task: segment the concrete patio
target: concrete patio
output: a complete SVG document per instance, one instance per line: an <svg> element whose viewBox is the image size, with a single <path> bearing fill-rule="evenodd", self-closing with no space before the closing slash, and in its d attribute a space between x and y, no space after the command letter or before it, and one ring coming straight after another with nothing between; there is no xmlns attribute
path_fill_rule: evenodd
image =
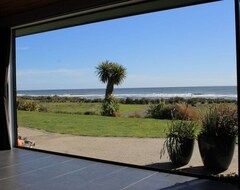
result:
<svg viewBox="0 0 240 190"><path fill-rule="evenodd" d="M189 164L180 168L175 168L171 163L168 158L167 152L161 160L159 154L161 148L164 141L164 139L158 138L130 138L108 137L88 137L69 135L65 134L51 133L44 131L34 129L19 127L18 132L23 136L29 137L27 139L33 140L36 144L34 148L38 149L75 155L111 161L130 164L142 166L146 166L152 168L156 168L172 170L180 170L183 172L187 173L210 175L231 174L238 174L238 149L236 145L235 150L234 156L229 169L223 172L214 172L206 170L203 165L198 148L197 142L195 143L194 152Z"/></svg>

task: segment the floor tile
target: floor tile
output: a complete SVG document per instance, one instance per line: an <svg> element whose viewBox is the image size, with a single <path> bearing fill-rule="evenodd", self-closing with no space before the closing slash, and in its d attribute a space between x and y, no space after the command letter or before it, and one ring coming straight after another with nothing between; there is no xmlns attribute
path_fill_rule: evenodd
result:
<svg viewBox="0 0 240 190"><path fill-rule="evenodd" d="M175 181L171 181L167 178L165 173L157 173L137 183L133 184L128 187L124 188L127 190L154 190L161 189L174 186L176 183Z"/></svg>
<svg viewBox="0 0 240 190"><path fill-rule="evenodd" d="M184 176L165 173L160 173L148 170L139 169L111 164L109 164L81 159L73 158L66 156L61 156L28 150L16 149L9 151L0 151L0 190L80 190L128 190L161 190L159 189L169 190L179 189L186 190L198 190L202 189L207 190L214 189L223 190L228 189L234 190L240 189L238 185L216 181L199 179L191 177Z"/></svg>
<svg viewBox="0 0 240 190"><path fill-rule="evenodd" d="M19 161L13 164L9 165L8 165L4 167L0 168L0 179L5 178L13 177L14 176L33 172L38 170L42 168L47 168L53 165L55 165L63 162L70 159L70 158L61 157L57 157L49 155L45 155L47 156L38 157L34 157L36 158L32 159L32 156L30 160L17 160ZM29 157L26 157L26 159L29 159Z"/></svg>
<svg viewBox="0 0 240 190"><path fill-rule="evenodd" d="M54 165L50 165L49 167L40 168L37 170L33 172L31 172L18 176L14 177L18 179L19 178L27 184L37 184L48 183L48 181L57 178L63 178L60 180L65 180L66 176L76 172L83 169L92 164L94 164L92 162L88 161L78 160L80 161L72 160L67 160L67 161L59 163L57 161Z"/></svg>
<svg viewBox="0 0 240 190"><path fill-rule="evenodd" d="M8 179L4 180L0 180L0 189L3 190L18 190L22 188L27 187L28 184L24 183L20 178L19 180L13 179Z"/></svg>
<svg viewBox="0 0 240 190"><path fill-rule="evenodd" d="M121 170L118 172L112 173L112 174L98 179L93 181L95 183L101 184L114 187L117 189L121 189L126 187L143 179L155 174L155 172L151 171L144 170L131 168L127 168L122 170Z"/></svg>

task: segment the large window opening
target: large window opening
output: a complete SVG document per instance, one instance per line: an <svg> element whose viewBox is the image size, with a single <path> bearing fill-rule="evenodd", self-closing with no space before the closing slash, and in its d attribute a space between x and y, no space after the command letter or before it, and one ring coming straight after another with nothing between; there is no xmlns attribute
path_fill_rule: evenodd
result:
<svg viewBox="0 0 240 190"><path fill-rule="evenodd" d="M229 174L233 175L238 174L238 155L237 140L234 140L233 158L228 167L219 171L205 169L199 150L197 137L201 132L201 118L207 113L222 110L229 113L232 126L231 130L222 130L230 136L234 136L236 124L234 118L237 105L237 89L234 20L234 8L233 1L228 0L220 2L160 12L151 13L89 24L16 38L16 68L17 90L17 117L19 141L19 146L27 146L33 148L58 152L162 169L179 170L189 173L209 175ZM173 123L178 124L184 121L186 126L184 134L191 133L192 124L197 128L190 136L195 138L192 156L188 164L181 166L172 164L169 157L166 138ZM105 98L107 83L114 80L113 98ZM110 73L115 69L120 75ZM125 67L125 73L117 66ZM105 70L100 70L104 65L109 68ZM220 120L224 116L219 114ZM177 147L173 144L169 147ZM106 73L101 75L100 71Z"/></svg>

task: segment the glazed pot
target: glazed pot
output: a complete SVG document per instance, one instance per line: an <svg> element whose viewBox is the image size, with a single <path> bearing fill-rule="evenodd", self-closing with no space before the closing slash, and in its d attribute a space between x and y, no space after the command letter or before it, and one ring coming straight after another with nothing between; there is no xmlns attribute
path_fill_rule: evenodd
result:
<svg viewBox="0 0 240 190"><path fill-rule="evenodd" d="M181 143L179 147L178 151L176 151L173 149L168 147L167 149L170 159L174 165L182 166L188 164L192 156L193 151L194 147L194 143L195 141L196 140L188 138L181 142Z"/></svg>
<svg viewBox="0 0 240 190"><path fill-rule="evenodd" d="M198 142L200 154L204 165L207 169L218 171L222 171L227 170L231 162L233 157L236 139L235 137L215 137L199 135L198 138Z"/></svg>

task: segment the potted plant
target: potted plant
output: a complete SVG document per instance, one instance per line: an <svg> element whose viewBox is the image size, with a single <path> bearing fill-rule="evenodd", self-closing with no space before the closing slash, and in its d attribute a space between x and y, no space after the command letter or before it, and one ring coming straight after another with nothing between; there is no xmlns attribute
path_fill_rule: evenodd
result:
<svg viewBox="0 0 240 190"><path fill-rule="evenodd" d="M185 119L179 120L174 119L172 115L172 119L169 127L166 134L167 136L162 148L160 152L160 160L165 153L166 149L167 150L169 157L169 158L174 165L181 166L188 164L191 158L193 152L194 144L196 136L196 131L197 125L195 121L190 121Z"/></svg>
<svg viewBox="0 0 240 190"><path fill-rule="evenodd" d="M204 166L209 169L222 171L227 170L229 166L233 157L236 140L236 137L238 133L238 117L237 110L236 106L228 106L224 104L218 106L210 107L208 111L203 115L202 120L202 126L201 131L198 137L198 141L200 153Z"/></svg>

